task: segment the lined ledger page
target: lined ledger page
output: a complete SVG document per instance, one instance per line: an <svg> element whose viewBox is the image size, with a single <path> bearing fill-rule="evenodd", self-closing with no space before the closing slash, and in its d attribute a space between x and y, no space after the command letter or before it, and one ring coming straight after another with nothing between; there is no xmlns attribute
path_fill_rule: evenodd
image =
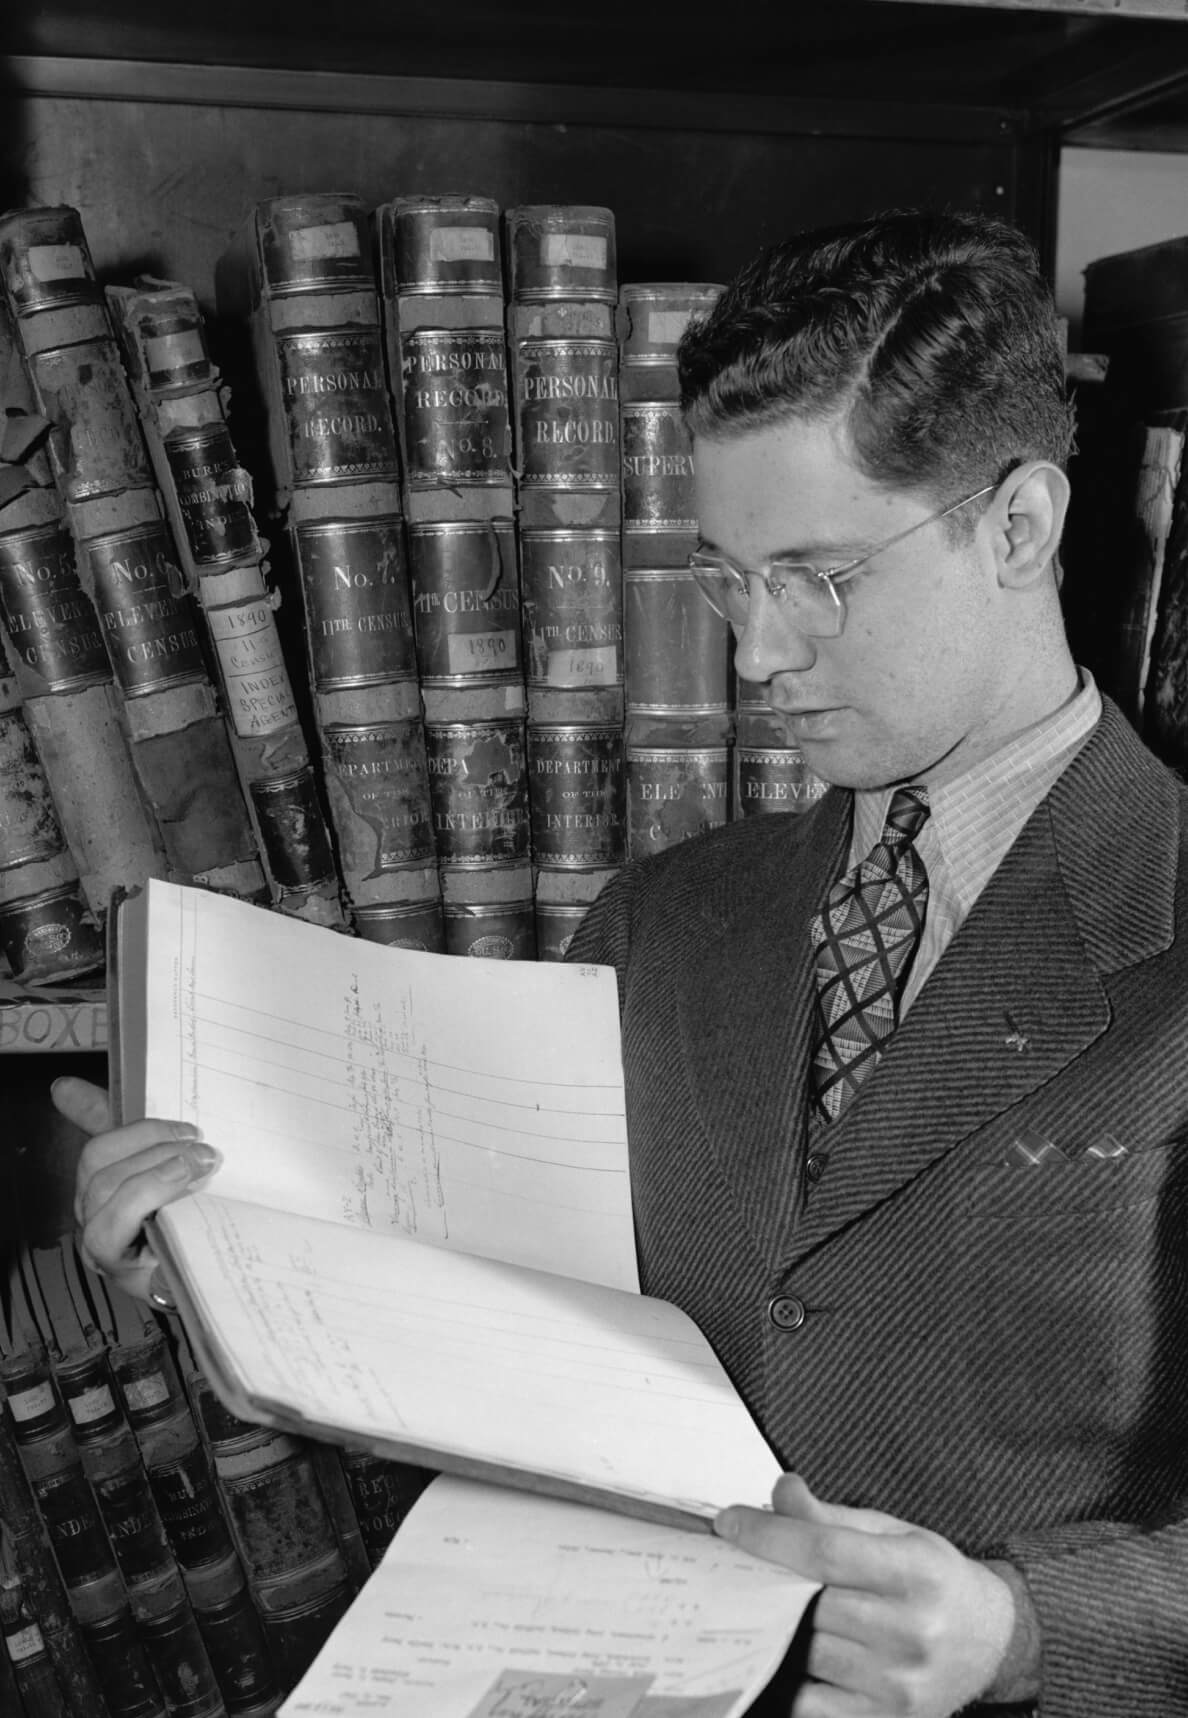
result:
<svg viewBox="0 0 1188 1718"><path fill-rule="evenodd" d="M180 1264L198 1322L218 1343L214 1358L268 1418L278 1407L348 1439L392 1439L433 1451L433 1465L470 1471L474 1462L607 1493L706 1518L730 1502L766 1505L780 1467L697 1326L674 1305L648 1297L369 1232L357 1232L200 1193L163 1208L156 1221L169 1258Z"/></svg>
<svg viewBox="0 0 1188 1718"><path fill-rule="evenodd" d="M621 1519L554 1499L524 1498L471 1482L439 1477L419 1499L376 1571L281 1709L282 1718L560 1718L733 1718L746 1711L778 1666L816 1587L795 1574L739 1551L719 1539Z"/></svg>
<svg viewBox="0 0 1188 1718"><path fill-rule="evenodd" d="M146 898L148 960L143 1113L196 1122L225 1159L209 1188L224 1196L631 1289L637 1289L615 980L611 969L443 957L371 944L218 895L152 880Z"/></svg>

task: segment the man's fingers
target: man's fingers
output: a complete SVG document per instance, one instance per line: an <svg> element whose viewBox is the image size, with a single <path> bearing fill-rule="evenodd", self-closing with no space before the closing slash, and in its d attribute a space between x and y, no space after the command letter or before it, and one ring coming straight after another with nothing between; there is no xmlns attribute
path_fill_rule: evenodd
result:
<svg viewBox="0 0 1188 1718"><path fill-rule="evenodd" d="M161 1154L143 1169L123 1176L116 1192L108 1199L90 1209L82 1231L83 1244L89 1257L101 1272L117 1276L128 1267L146 1218L188 1190L195 1178L195 1166L189 1157L161 1149Z"/></svg>
<svg viewBox="0 0 1188 1718"><path fill-rule="evenodd" d="M111 1126L110 1109L107 1092L101 1087L75 1076L61 1076L51 1084L51 1099L55 1107L63 1117L89 1134L101 1133Z"/></svg>
<svg viewBox="0 0 1188 1718"><path fill-rule="evenodd" d="M828 1502L816 1497L802 1477L794 1473L785 1473L778 1479L773 1489L772 1504L776 1514L827 1525L846 1526L863 1532L901 1534L907 1530L907 1524L887 1513L867 1508L850 1507Z"/></svg>
<svg viewBox="0 0 1188 1718"><path fill-rule="evenodd" d="M80 1155L76 1172L75 1217L80 1224L85 1223L96 1208L110 1197L126 1174L148 1168L169 1156L188 1155L207 1172L221 1160L213 1148L201 1143L198 1130L189 1124L153 1118L138 1122L96 1136L87 1142Z"/></svg>
<svg viewBox="0 0 1188 1718"><path fill-rule="evenodd" d="M822 1585L847 1587L901 1597L910 1589L918 1561L918 1546L925 1536L907 1527L898 1533L878 1532L803 1520L741 1506L731 1506L715 1519L714 1530L752 1554L788 1568Z"/></svg>

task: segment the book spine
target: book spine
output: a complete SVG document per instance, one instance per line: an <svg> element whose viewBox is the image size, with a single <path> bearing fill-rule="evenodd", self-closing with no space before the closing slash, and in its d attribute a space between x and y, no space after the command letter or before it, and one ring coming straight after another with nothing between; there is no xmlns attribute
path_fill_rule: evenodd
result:
<svg viewBox="0 0 1188 1718"><path fill-rule="evenodd" d="M378 1564L402 1521L434 1476L432 1471L410 1464L385 1459L365 1451L344 1449L341 1456L342 1466L369 1561L373 1568Z"/></svg>
<svg viewBox="0 0 1188 1718"><path fill-rule="evenodd" d="M49 458L80 552L79 576L97 611L123 708L125 727L138 779L157 820L172 872L178 880L203 884L256 900L264 890L264 878L185 584L157 491L108 313L87 256L84 292L30 291L16 269L6 280L38 407L50 422ZM46 219L62 212L43 209L10 213L0 224L0 241L11 256L23 249L43 253ZM87 245L75 210L60 224L65 248L83 254Z"/></svg>
<svg viewBox="0 0 1188 1718"><path fill-rule="evenodd" d="M225 412L219 374L209 358L202 313L191 290L175 283L145 281L132 288L108 288L107 299L120 339L141 425L189 588L196 592L230 730L232 751L245 792L274 904L293 916L338 927L344 923L339 881L319 792L282 646L272 594L264 575L266 545L255 526L252 481L237 456Z"/></svg>
<svg viewBox="0 0 1188 1718"><path fill-rule="evenodd" d="M616 325L618 291L615 224L610 209L575 205L528 205L508 210L505 227L509 292L508 325L524 586L524 622L528 694L528 769L539 956L553 959L589 904L627 856L623 742L624 673L619 365Z"/></svg>
<svg viewBox="0 0 1188 1718"><path fill-rule="evenodd" d="M25 1599L20 1576L6 1573L0 1580L0 1628L4 1643L3 1666L7 1666L8 1676L0 1675L0 1694L6 1693L6 1682L15 1703L13 1710L27 1718L60 1718L63 1711L63 1695L36 1616Z"/></svg>
<svg viewBox="0 0 1188 1718"><path fill-rule="evenodd" d="M67 980L102 971L105 959L102 932L84 897L73 857L68 850L46 778L24 715L15 679L0 672L0 947L17 983L39 985Z"/></svg>
<svg viewBox="0 0 1188 1718"><path fill-rule="evenodd" d="M756 814L774 812L799 813L811 810L827 789L827 784L809 768L799 747L789 740L784 719L767 704L764 686L737 681L737 736L732 751L731 817L735 819Z"/></svg>
<svg viewBox="0 0 1188 1718"><path fill-rule="evenodd" d="M401 445L418 671L425 714L430 795L442 890L445 949L454 954L531 958L535 957L524 730L525 711L504 297L498 205L483 196L401 197L377 210L375 219L386 351Z"/></svg>
<svg viewBox="0 0 1188 1718"><path fill-rule="evenodd" d="M76 546L42 446L27 446L22 470L27 480L0 501L0 640L26 706L27 718L92 910L102 918L114 887L141 883L150 875L166 875L160 837L136 781L108 656L94 608L79 581ZM8 303L0 296L0 365L21 423L50 427L40 416Z"/></svg>
<svg viewBox="0 0 1188 1718"><path fill-rule="evenodd" d="M310 1449L302 1439L240 1421L223 1406L200 1373L187 1380L198 1419L211 1452L216 1477L231 1528L283 1689L288 1689L308 1665L357 1590L359 1584L342 1553Z"/></svg>
<svg viewBox="0 0 1188 1718"><path fill-rule="evenodd" d="M69 1718L111 1718L99 1678L66 1593L64 1581L17 1445L11 1401L7 1396L0 1413L0 1518L4 1523L12 1566L22 1581L23 1594L37 1619L40 1633L51 1661Z"/></svg>
<svg viewBox="0 0 1188 1718"><path fill-rule="evenodd" d="M229 1714L253 1713L274 1703L279 1694L273 1661L222 1506L209 1451L200 1436L165 1336L155 1329L136 1342L121 1344L112 1351L112 1366L167 1537L182 1574L191 1605Z"/></svg>
<svg viewBox="0 0 1188 1718"><path fill-rule="evenodd" d="M730 628L704 600L687 566L697 540L693 447L680 410L676 347L689 320L711 308L720 288L706 283L650 282L623 285L618 320L621 358L626 751L628 854L644 856L727 821L729 807L729 749L734 725L730 705Z"/></svg>
<svg viewBox="0 0 1188 1718"><path fill-rule="evenodd" d="M46 1355L28 1351L0 1361L0 1371L17 1452L48 1536L68 1598L101 1685L104 1702L112 1718L161 1718L165 1711L152 1669L126 1624L128 1599L98 1503L88 1481L67 1414ZM113 1633L125 1635L127 1651L105 1654L101 1648Z"/></svg>
<svg viewBox="0 0 1188 1718"><path fill-rule="evenodd" d="M352 924L359 909L414 907L427 910L439 900L401 505L399 453L385 377L378 289L365 207L357 196L324 194L279 198L259 205L216 271L216 287L223 316L248 320L258 388L265 406L270 483L288 544L291 580L301 595L314 721L319 735L330 816Z"/></svg>

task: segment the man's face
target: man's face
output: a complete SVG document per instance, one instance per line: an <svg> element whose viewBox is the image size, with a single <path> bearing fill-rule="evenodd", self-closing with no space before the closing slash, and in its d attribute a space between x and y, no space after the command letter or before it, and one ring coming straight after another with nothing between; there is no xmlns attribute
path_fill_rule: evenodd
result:
<svg viewBox="0 0 1188 1718"><path fill-rule="evenodd" d="M735 665L742 680L766 683L768 702L785 716L790 742L800 747L809 766L829 782L850 787L876 787L927 774L933 781L954 775L990 751L1011 728L1012 655L1007 607L997 579L987 520L973 539L953 543L945 523L937 521L878 555L840 586L846 613L839 637L815 637L802 634L754 579L748 621L736 633ZM702 540L746 570L763 569L772 556L797 557L823 568L847 562L935 511L935 505L917 495L879 490L852 462L840 425L794 421L719 440L696 439L696 486Z"/></svg>

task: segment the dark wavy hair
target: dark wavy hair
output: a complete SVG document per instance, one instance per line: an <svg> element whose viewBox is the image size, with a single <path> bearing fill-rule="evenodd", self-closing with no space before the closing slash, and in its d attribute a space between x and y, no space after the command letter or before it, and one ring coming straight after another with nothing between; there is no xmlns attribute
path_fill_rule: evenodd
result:
<svg viewBox="0 0 1188 1718"><path fill-rule="evenodd" d="M820 419L845 413L855 462L868 478L881 486L917 491L941 503L1000 479L1023 460L1044 459L1064 466L1072 449L1073 422L1064 379L1063 344L1052 296L1028 238L1002 220L974 214L894 210L859 223L800 234L764 252L726 287L711 312L687 328L678 350L682 407L693 434L715 440L790 419Z"/></svg>

